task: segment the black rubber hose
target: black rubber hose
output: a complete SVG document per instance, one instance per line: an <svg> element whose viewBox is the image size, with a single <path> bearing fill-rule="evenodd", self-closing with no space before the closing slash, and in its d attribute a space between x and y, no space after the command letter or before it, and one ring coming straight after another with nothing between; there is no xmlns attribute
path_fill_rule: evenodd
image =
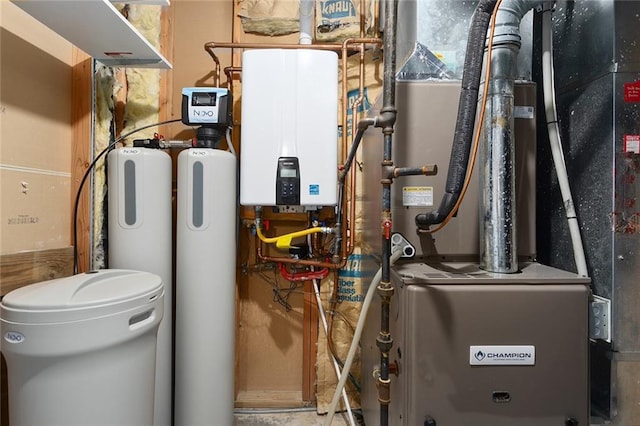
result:
<svg viewBox="0 0 640 426"><path fill-rule="evenodd" d="M417 215L415 219L416 224L419 229L427 229L432 225L441 223L453 209L460 195L466 175L472 142L484 53L485 43L487 31L497 0L480 0L473 14L467 43L459 104L455 130L444 195L438 208L431 212Z"/></svg>

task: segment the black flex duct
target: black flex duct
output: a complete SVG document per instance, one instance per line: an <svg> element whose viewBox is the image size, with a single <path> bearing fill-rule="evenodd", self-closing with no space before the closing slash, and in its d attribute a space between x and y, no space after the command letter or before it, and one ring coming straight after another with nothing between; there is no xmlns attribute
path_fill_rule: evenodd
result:
<svg viewBox="0 0 640 426"><path fill-rule="evenodd" d="M441 223L452 210L458 200L462 190L467 171L476 113L479 88L482 69L486 36L492 13L498 0L480 0L473 14L467 43L456 125L444 195L438 208L430 213L418 214L415 219L416 224L419 229L427 229L432 225Z"/></svg>

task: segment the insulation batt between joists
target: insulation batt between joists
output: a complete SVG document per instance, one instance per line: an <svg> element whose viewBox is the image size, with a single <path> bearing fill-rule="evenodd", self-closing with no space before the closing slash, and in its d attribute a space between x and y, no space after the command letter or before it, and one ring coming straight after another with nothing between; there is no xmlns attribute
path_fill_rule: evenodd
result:
<svg viewBox="0 0 640 426"><path fill-rule="evenodd" d="M97 88L96 105L95 153L99 153L110 143L114 117L114 100L121 90L125 90L126 102L124 106L124 127L120 134L124 134L143 126L159 122L160 71L153 69L124 68L126 87L122 87L115 77L116 69L103 67L96 74L96 84ZM103 230L104 216L96 212L103 212L105 193L105 175L104 162L100 161L96 166L94 180L94 240L92 268L97 269L105 266L103 239ZM159 48L161 27L161 7L146 5L130 5L122 10L132 24L154 47ZM135 138L153 138L154 128L150 128L135 134ZM124 143L131 144L133 137Z"/></svg>
<svg viewBox="0 0 640 426"><path fill-rule="evenodd" d="M245 32L269 36L277 36L295 33L299 31L299 2L290 0L240 0L238 3L240 7L238 14ZM315 40L326 42L342 41L346 39L360 36L360 0L331 0L323 1L317 0L315 14ZM374 18L374 10L376 2L368 0L365 3L365 33L369 37L372 33Z"/></svg>

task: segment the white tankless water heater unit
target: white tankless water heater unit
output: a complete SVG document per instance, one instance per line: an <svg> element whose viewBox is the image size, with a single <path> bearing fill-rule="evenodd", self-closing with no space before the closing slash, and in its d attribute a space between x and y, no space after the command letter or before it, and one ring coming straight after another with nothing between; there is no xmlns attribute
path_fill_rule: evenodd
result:
<svg viewBox="0 0 640 426"><path fill-rule="evenodd" d="M327 206L336 204L338 121L338 58L335 52L306 49L292 50L278 49L249 50L243 53L242 100L242 138L240 192L241 205L254 206L274 206L283 205L306 206Z"/></svg>

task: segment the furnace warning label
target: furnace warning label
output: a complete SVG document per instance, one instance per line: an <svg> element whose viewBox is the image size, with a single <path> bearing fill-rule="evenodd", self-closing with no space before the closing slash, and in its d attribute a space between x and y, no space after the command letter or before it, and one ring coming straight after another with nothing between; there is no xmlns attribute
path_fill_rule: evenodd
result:
<svg viewBox="0 0 640 426"><path fill-rule="evenodd" d="M640 135L624 135L623 150L625 153L629 153L640 154Z"/></svg>
<svg viewBox="0 0 640 426"><path fill-rule="evenodd" d="M640 102L640 80L630 83L624 83L624 101L628 103L635 103Z"/></svg>
<svg viewBox="0 0 640 426"><path fill-rule="evenodd" d="M527 119L531 119L535 118L535 112L534 107L530 106L514 106L513 114L514 118Z"/></svg>
<svg viewBox="0 0 640 426"><path fill-rule="evenodd" d="M409 186L403 187L402 202L404 207L420 207L433 206L433 187L423 186Z"/></svg>

